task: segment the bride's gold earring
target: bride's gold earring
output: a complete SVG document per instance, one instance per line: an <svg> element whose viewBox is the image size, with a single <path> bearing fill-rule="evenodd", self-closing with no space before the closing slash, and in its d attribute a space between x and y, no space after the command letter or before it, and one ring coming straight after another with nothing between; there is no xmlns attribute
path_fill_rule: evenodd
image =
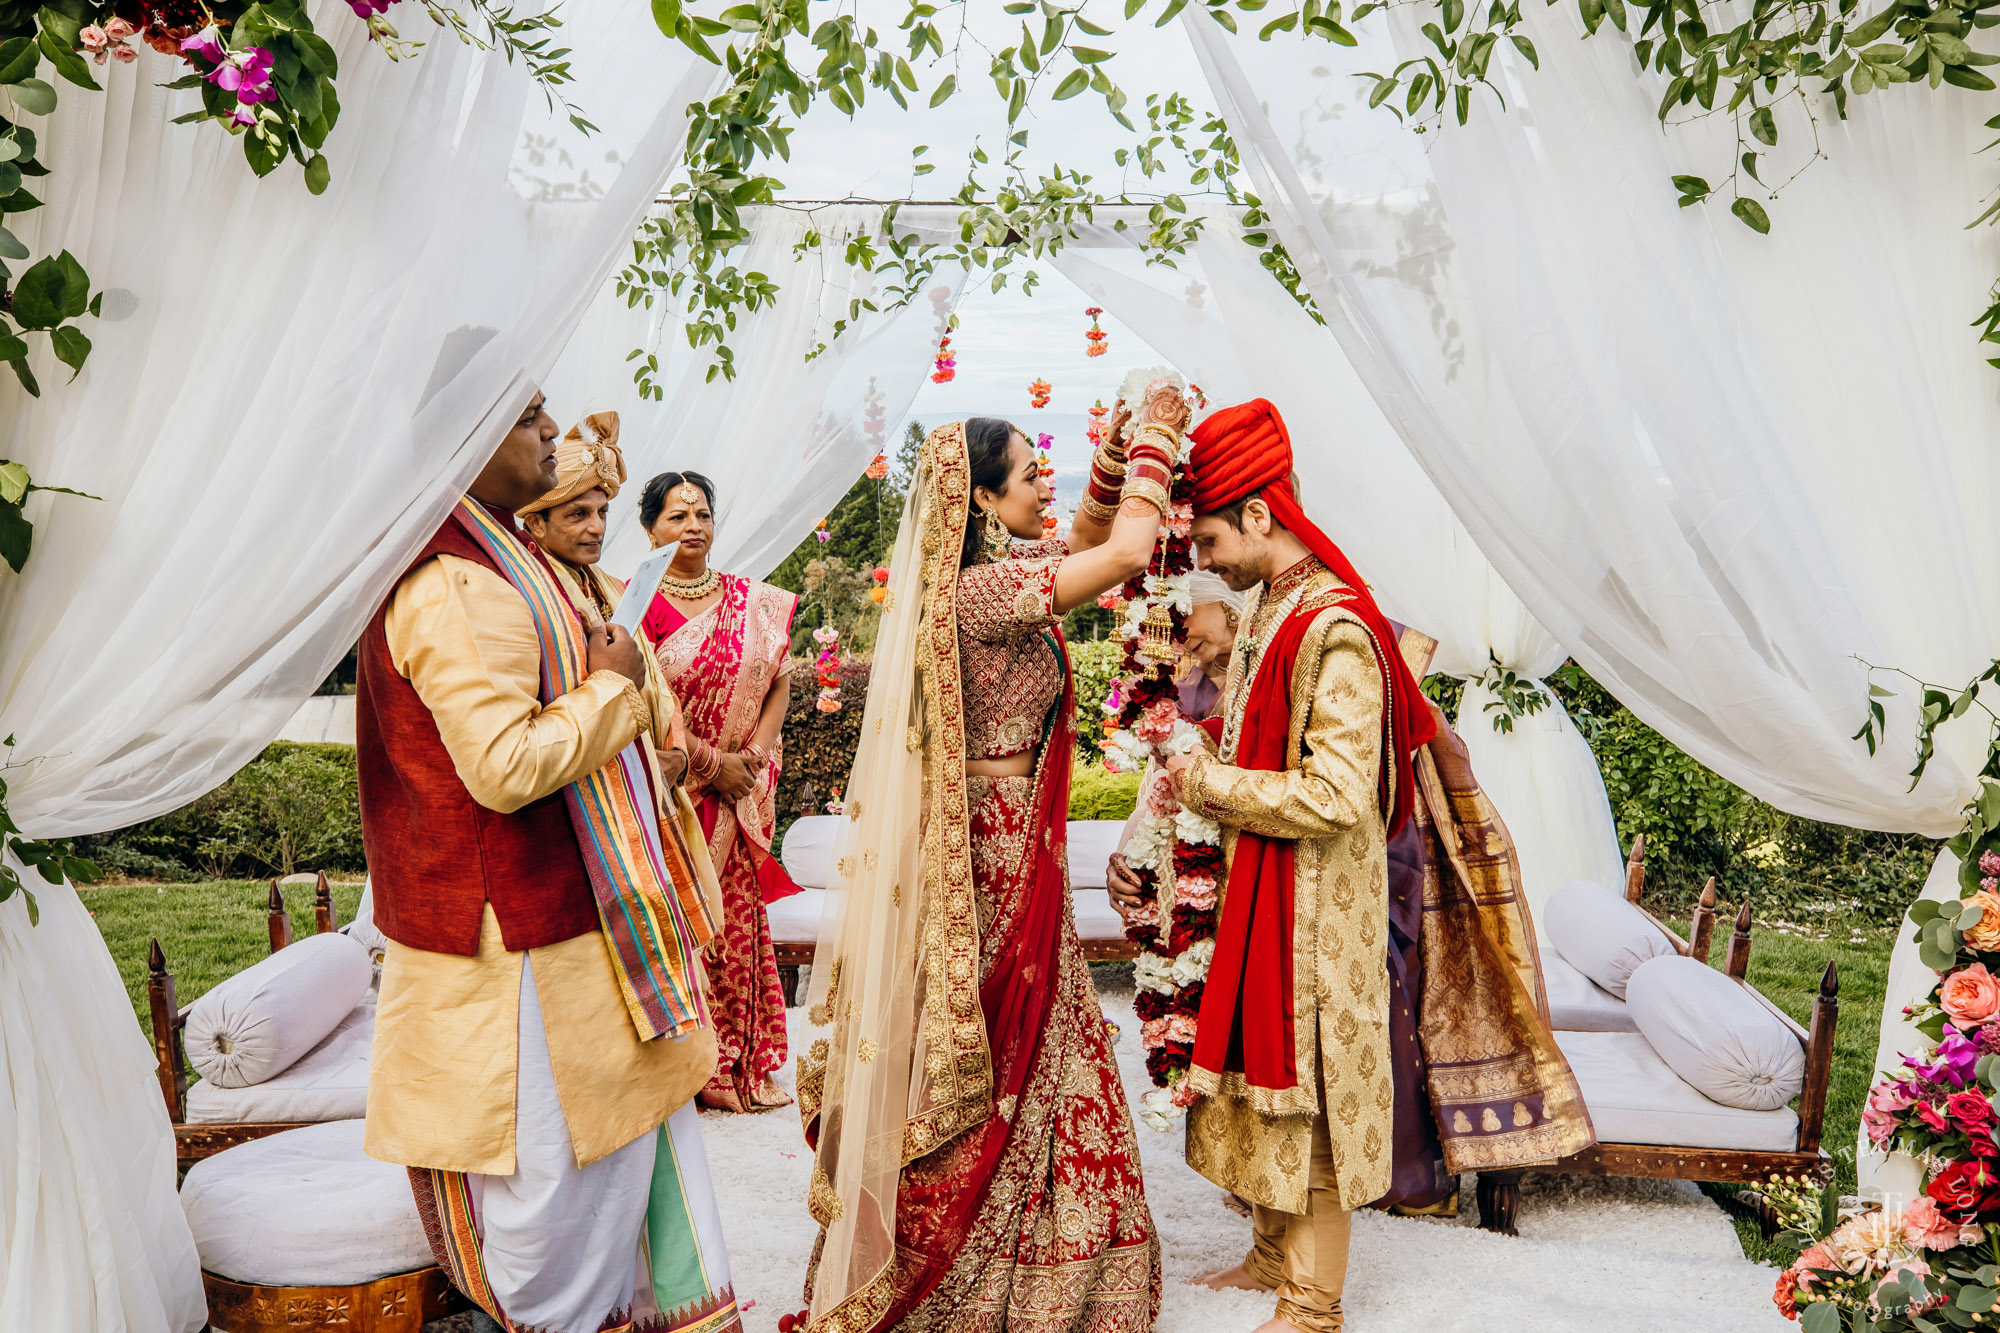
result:
<svg viewBox="0 0 2000 1333"><path fill-rule="evenodd" d="M989 562L1000 562L1011 556L1012 534L998 515L996 508L984 508L982 539Z"/></svg>

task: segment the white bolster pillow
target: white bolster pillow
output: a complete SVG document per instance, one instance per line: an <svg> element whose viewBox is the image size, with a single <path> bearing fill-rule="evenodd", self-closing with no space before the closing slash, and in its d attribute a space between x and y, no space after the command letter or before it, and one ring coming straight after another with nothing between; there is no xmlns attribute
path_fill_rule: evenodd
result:
<svg viewBox="0 0 2000 1333"><path fill-rule="evenodd" d="M1654 1051L1679 1077L1714 1102L1746 1110L1769 1111L1781 1108L1798 1095L1803 1085L1805 1056L1796 1034L1744 987L1721 972L1696 959L1676 956L1650 959L1632 973L1626 995L1629 1014Z"/></svg>
<svg viewBox="0 0 2000 1333"><path fill-rule="evenodd" d="M189 1064L204 1078L224 1088L250 1087L283 1072L325 1038L369 991L373 973L372 959L364 945L336 931L304 938L214 987L189 1008L184 1037Z"/></svg>
<svg viewBox="0 0 2000 1333"><path fill-rule="evenodd" d="M1590 881L1576 880L1562 886L1547 897L1539 918L1544 933L1566 962L1611 994L1624 999L1627 983L1636 968L1653 957L1676 956L1672 943L1647 915L1618 893Z"/></svg>

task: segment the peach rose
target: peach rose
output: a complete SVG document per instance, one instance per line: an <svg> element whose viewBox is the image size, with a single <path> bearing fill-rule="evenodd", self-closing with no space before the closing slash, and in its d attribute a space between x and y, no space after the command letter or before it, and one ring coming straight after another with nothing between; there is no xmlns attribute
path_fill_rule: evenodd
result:
<svg viewBox="0 0 2000 1333"><path fill-rule="evenodd" d="M2000 1010L2000 981L1981 963L1976 963L1948 976L1943 983L1940 992L1940 1005L1962 1031L1988 1024Z"/></svg>
<svg viewBox="0 0 2000 1333"><path fill-rule="evenodd" d="M1970 898L1961 901L1961 906L1978 905L1983 915L1970 929L1963 931L1964 942L1979 952L2000 952L2000 894L1982 888Z"/></svg>

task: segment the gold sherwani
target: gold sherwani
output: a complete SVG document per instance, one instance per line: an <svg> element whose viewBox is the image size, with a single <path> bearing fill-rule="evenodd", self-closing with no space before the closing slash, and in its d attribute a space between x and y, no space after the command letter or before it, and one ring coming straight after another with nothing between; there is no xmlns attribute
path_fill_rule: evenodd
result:
<svg viewBox="0 0 2000 1333"><path fill-rule="evenodd" d="M1233 768L1211 753L1197 753L1181 779L1183 805L1223 825L1225 855L1233 862L1238 829L1295 841L1293 1012L1299 1085L1289 1089L1252 1088L1240 1074L1193 1070L1190 1081L1205 1094L1189 1111L1186 1146L1188 1163L1216 1184L1253 1203L1293 1214L1307 1213L1316 1120L1324 1116L1341 1207L1362 1207L1387 1191L1391 1166L1393 1092L1389 1042L1390 987L1384 959L1388 930L1387 844L1379 784L1384 699L1376 646L1367 627L1348 610L1330 605L1314 616L1299 649L1291 685L1291 725L1284 771ZM1345 585L1315 559L1278 578L1246 616L1241 642L1266 642L1290 611L1287 599L1305 583L1299 606L1310 607ZM1248 651L1234 656L1225 695L1226 734L1236 735L1250 690L1245 671Z"/></svg>
<svg viewBox="0 0 2000 1333"><path fill-rule="evenodd" d="M705 1028L681 1040L638 1041L600 931L523 952L506 951L489 903L477 951L470 957L415 949L390 941L386 950L371 1065L365 1143L370 1156L408 1166L503 1176L514 1172L515 1094L522 966L532 967L548 1037L554 1076L578 1165L587 1165L658 1126L706 1082L716 1058L715 1036ZM384 625L390 658L430 709L460 777L476 800L492 809L516 810L607 764L637 734L668 746L675 712L651 671L643 691L615 672L594 672L578 688L546 707L539 702L540 643L528 605L502 576L470 561L443 553L404 578L391 598ZM714 890L697 824L686 840L705 888ZM676 789L683 827L695 816Z"/></svg>

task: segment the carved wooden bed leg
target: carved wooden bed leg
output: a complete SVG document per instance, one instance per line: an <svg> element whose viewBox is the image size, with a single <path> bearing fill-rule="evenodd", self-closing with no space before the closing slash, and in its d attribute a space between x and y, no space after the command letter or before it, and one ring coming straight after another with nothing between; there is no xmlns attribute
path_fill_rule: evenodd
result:
<svg viewBox="0 0 2000 1333"><path fill-rule="evenodd" d="M1688 956L1706 964L1710 957L1717 899L1716 880L1712 875L1706 883L1690 923L1689 946Z"/></svg>
<svg viewBox="0 0 2000 1333"><path fill-rule="evenodd" d="M314 911L317 934L331 933L339 928L337 911L333 902L329 879L324 871L319 871L317 877L314 898Z"/></svg>
<svg viewBox="0 0 2000 1333"><path fill-rule="evenodd" d="M184 1122L187 1085L175 982L167 967L159 941L155 937L151 942L148 955L148 995L159 1081L172 1123Z"/></svg>
<svg viewBox="0 0 2000 1333"><path fill-rule="evenodd" d="M1480 1172L1477 1178L1476 1195L1481 1229L1507 1235L1518 1235L1516 1224L1523 1172L1519 1170Z"/></svg>
<svg viewBox="0 0 2000 1333"><path fill-rule="evenodd" d="M782 993L787 1007L796 1007L799 1002L798 992L800 977L800 966L792 964L780 964L778 968Z"/></svg>
<svg viewBox="0 0 2000 1333"><path fill-rule="evenodd" d="M1628 901L1635 905L1640 905L1643 895L1645 869L1644 864L1644 834L1635 834L1633 845L1627 864L1627 878L1625 895Z"/></svg>
<svg viewBox="0 0 2000 1333"><path fill-rule="evenodd" d="M291 943L293 938L291 925L279 881L273 878L270 887L267 908L267 920L269 935L270 951L274 954Z"/></svg>
<svg viewBox="0 0 2000 1333"><path fill-rule="evenodd" d="M1738 914L1725 959L1725 971L1728 976L1740 981L1746 978L1750 957L1752 916L1750 899L1747 893Z"/></svg>

